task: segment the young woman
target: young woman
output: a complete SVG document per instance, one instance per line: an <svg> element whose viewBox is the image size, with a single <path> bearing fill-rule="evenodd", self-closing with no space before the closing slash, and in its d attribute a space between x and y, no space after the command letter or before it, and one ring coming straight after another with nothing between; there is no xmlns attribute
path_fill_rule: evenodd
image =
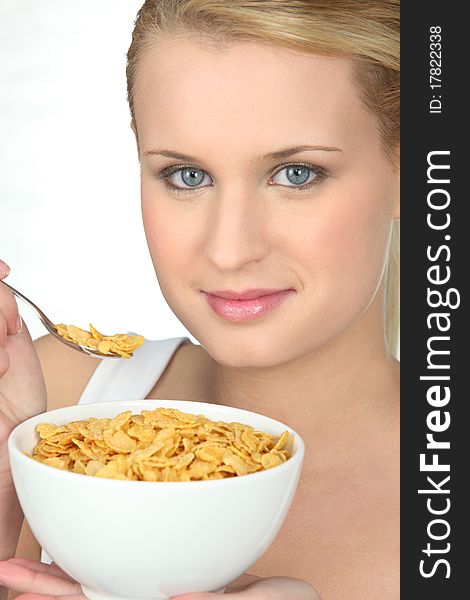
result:
<svg viewBox="0 0 470 600"><path fill-rule="evenodd" d="M147 0L139 13L127 59L129 99L141 166L143 224L158 280L169 306L201 345L192 345L186 337L148 343L112 377L137 383L128 393L144 397L201 400L257 411L290 424L306 441L305 464L296 497L281 532L263 557L227 591L240 600L308 599L347 600L398 599L399 493L399 370L393 354L397 336L399 177L398 1L260 0ZM22 518L11 481L5 444L10 429L31 415L66 404L122 397L122 389L110 379L108 363L79 354L47 336L33 344L25 325L20 329L15 299L0 285L0 566L0 583L26 600L44 600L59 596L82 598L80 586L53 565L37 562L40 548L25 525L18 544ZM210 599L216 594L191 594L185 599ZM9 274L5 264L0 266L2 278Z"/></svg>

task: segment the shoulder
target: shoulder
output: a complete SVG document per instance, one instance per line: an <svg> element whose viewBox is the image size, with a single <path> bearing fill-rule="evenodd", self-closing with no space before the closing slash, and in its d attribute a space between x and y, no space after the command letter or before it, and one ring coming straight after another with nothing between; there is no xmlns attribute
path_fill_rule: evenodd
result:
<svg viewBox="0 0 470 600"><path fill-rule="evenodd" d="M79 352L60 342L49 334L34 341L35 347L38 354L46 385L48 401L47 408L48 410L76 404L82 392L101 360Z"/></svg>
<svg viewBox="0 0 470 600"><path fill-rule="evenodd" d="M82 393L101 360L76 351L57 340L50 334L35 340L35 346L38 354L46 385L48 400L47 409L51 410L62 407L77 404ZM204 348L200 345L187 340L177 348L154 387L148 395L149 398L184 399L198 401L212 402L209 395L210 374L212 366L212 360Z"/></svg>
<svg viewBox="0 0 470 600"><path fill-rule="evenodd" d="M204 348L188 340L180 345L171 358L165 369L148 396L150 398L178 399L208 402L212 402L209 395L210 376L213 365L212 359Z"/></svg>

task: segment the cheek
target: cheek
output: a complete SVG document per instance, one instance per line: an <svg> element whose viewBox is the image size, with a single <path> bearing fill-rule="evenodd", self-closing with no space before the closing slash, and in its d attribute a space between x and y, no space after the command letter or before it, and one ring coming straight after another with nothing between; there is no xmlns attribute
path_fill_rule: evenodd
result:
<svg viewBox="0 0 470 600"><path fill-rule="evenodd" d="M194 217L189 206L183 207L174 205L165 199L157 199L154 194L146 194L143 185L142 194L142 217L150 253L158 277L164 277L168 274L179 272L190 266L191 258L195 256L192 248L197 221Z"/></svg>
<svg viewBox="0 0 470 600"><path fill-rule="evenodd" d="M359 182L350 182L344 188L322 196L317 205L313 202L310 214L297 223L297 228L293 223L287 224L286 230L292 232L297 230L295 246L302 254L298 261L306 270L302 279L311 282L311 292L326 303L341 303L343 299L351 301L353 296L364 296L370 298L374 293L382 275L389 239L392 215L390 198L384 192L384 184L370 185Z"/></svg>

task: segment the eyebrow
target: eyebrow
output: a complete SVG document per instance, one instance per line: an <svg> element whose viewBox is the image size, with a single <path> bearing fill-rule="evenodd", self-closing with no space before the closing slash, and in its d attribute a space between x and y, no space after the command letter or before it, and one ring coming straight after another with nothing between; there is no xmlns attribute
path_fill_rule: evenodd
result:
<svg viewBox="0 0 470 600"><path fill-rule="evenodd" d="M282 159L301 152L306 151L338 152L342 152L341 148L320 145L298 145L263 155L257 154L254 158L254 163L264 159ZM159 155L186 161L201 161L196 157L195 157L165 148L160 149L150 150L144 152L144 156L151 155Z"/></svg>

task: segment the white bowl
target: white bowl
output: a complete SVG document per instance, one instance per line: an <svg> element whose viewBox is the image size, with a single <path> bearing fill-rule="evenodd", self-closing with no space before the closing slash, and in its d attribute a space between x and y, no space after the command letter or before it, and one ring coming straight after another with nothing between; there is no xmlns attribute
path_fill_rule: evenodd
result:
<svg viewBox="0 0 470 600"><path fill-rule="evenodd" d="M117 401L72 406L47 412L26 420L14 429L7 442L14 484L25 516L36 538L55 563L81 584L85 594L90 600L131 599L164 599L183 593L220 590L249 569L263 554L276 536L289 510L300 476L304 454L304 444L300 436L287 425L256 413L214 404L184 401L143 399L134 401ZM202 414L210 419L244 423L275 436L287 429L293 434L292 457L282 464L267 470L222 480L175 482L124 481L92 477L65 471L42 464L27 457L22 451L31 452L39 439L34 427L39 423L50 422L60 425L90 417L113 417L126 409L139 414L143 409L152 410L157 407L176 408L188 413Z"/></svg>

